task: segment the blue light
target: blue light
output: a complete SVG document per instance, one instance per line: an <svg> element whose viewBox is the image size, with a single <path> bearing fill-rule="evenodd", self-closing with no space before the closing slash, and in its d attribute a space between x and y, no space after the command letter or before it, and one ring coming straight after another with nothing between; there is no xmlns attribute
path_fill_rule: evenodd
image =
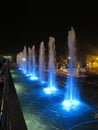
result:
<svg viewBox="0 0 98 130"><path fill-rule="evenodd" d="M29 75L31 74L26 74L27 77L31 76Z"/></svg>
<svg viewBox="0 0 98 130"><path fill-rule="evenodd" d="M47 83L45 81L41 81L42 84Z"/></svg>
<svg viewBox="0 0 98 130"><path fill-rule="evenodd" d="M20 66L18 69L19 70L21 70Z"/></svg>
<svg viewBox="0 0 98 130"><path fill-rule="evenodd" d="M77 68L76 63L76 59L78 58L76 58L75 43L75 32L73 28L71 28L71 30L67 33L69 34L68 37L68 41L69 53L69 57L70 57L68 65L69 71L68 70L69 77L67 78L66 85L66 93L65 98L62 104L64 109L66 109L68 111L78 109L76 108L80 105L79 98L79 92L78 87L77 80L75 76L77 71L76 70L76 66Z"/></svg>
<svg viewBox="0 0 98 130"><path fill-rule="evenodd" d="M30 80L38 80L38 77L34 76L32 76L31 75Z"/></svg>
<svg viewBox="0 0 98 130"><path fill-rule="evenodd" d="M63 108L67 111L78 109L76 108L79 106L80 102L77 100L65 100L62 102Z"/></svg>
<svg viewBox="0 0 98 130"><path fill-rule="evenodd" d="M23 69L23 74L27 75L26 74L26 71L24 70Z"/></svg>
<svg viewBox="0 0 98 130"><path fill-rule="evenodd" d="M48 94L54 94L57 90L57 88L53 87L47 87L49 88L44 88L45 93Z"/></svg>
<svg viewBox="0 0 98 130"><path fill-rule="evenodd" d="M51 37L49 37L49 56L48 69L48 88L45 88L44 90L46 94L52 94L56 92L57 91L56 84L56 74L55 69L56 71L55 64L55 46L54 41L55 43L55 38Z"/></svg>

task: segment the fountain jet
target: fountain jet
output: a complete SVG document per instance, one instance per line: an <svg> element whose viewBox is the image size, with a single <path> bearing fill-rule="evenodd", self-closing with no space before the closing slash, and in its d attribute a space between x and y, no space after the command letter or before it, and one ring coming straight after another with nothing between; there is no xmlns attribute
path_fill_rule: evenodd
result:
<svg viewBox="0 0 98 130"><path fill-rule="evenodd" d="M43 83L45 83L45 49L43 40L40 44L39 57L39 80Z"/></svg>
<svg viewBox="0 0 98 130"><path fill-rule="evenodd" d="M37 75L36 66L37 68L36 61L35 49L35 45L33 45L31 51L31 62L32 66L31 75L30 79L33 80L37 80L38 79Z"/></svg>
<svg viewBox="0 0 98 130"><path fill-rule="evenodd" d="M79 92L77 88L76 78L75 77L75 73L77 66L76 54L75 41L75 36L76 38L75 32L73 28L73 26L70 31L68 33L68 40L69 56L70 58L68 66L69 69L68 74L69 76L66 82L66 90L67 88L66 93L66 95L64 100L62 104L63 105L65 109L69 110L71 109L75 109L75 107L79 105Z"/></svg>
<svg viewBox="0 0 98 130"><path fill-rule="evenodd" d="M44 91L48 94L54 93L57 89L56 86L56 73L55 75L56 71L56 66L55 68L56 64L56 59L55 55L56 57L55 46L55 37L54 39L51 35L49 38L49 56L48 69L48 88L45 88Z"/></svg>

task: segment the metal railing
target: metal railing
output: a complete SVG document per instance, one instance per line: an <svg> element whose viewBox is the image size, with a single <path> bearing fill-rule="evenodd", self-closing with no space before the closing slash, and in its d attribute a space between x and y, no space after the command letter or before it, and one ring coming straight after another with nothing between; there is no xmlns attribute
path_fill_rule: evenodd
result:
<svg viewBox="0 0 98 130"><path fill-rule="evenodd" d="M3 66L0 72L0 75L2 79L3 83L2 95L1 102L0 120L1 125L2 129L3 130L27 130L27 128L23 115L18 99L14 85L13 81L11 76L10 69L8 61L6 61Z"/></svg>

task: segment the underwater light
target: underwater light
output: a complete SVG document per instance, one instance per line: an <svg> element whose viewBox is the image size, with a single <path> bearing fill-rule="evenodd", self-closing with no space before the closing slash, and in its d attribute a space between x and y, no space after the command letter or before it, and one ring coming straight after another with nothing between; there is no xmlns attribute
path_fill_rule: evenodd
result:
<svg viewBox="0 0 98 130"><path fill-rule="evenodd" d="M57 88L53 87L47 87L49 88L44 88L45 93L48 94L54 94L55 91L57 91Z"/></svg>
<svg viewBox="0 0 98 130"><path fill-rule="evenodd" d="M80 102L77 100L64 100L62 103L64 109L68 111L73 110L74 110L79 106Z"/></svg>
<svg viewBox="0 0 98 130"><path fill-rule="evenodd" d="M45 81L41 81L41 83L44 83L42 84L47 83Z"/></svg>
<svg viewBox="0 0 98 130"><path fill-rule="evenodd" d="M38 80L38 77L34 76L32 76L31 75L30 80Z"/></svg>

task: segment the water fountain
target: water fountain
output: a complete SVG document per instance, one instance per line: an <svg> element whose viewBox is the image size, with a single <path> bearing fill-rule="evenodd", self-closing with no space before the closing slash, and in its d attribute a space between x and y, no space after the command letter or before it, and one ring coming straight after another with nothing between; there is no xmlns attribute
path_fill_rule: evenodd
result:
<svg viewBox="0 0 98 130"><path fill-rule="evenodd" d="M27 50L26 46L24 46L23 53L23 59L22 57L23 65L23 73L26 74L27 72Z"/></svg>
<svg viewBox="0 0 98 130"><path fill-rule="evenodd" d="M20 53L18 53L16 57L16 61L17 65L19 65L20 67L21 63Z"/></svg>
<svg viewBox="0 0 98 130"><path fill-rule="evenodd" d="M68 74L69 76L66 82L66 88L67 90L65 98L62 104L63 104L64 108L68 110L72 109L76 109L74 108L79 105L79 92L77 86L75 75L75 70L77 61L76 63L76 55L75 40L75 36L76 38L75 32L73 28L71 28L71 29L68 33L68 41L69 55L70 58L68 66L69 69Z"/></svg>
<svg viewBox="0 0 98 130"><path fill-rule="evenodd" d="M26 46L24 46L24 48L22 52L18 53L16 58L18 59L16 59L18 66L19 64L19 69L23 71L24 74L28 73L27 72L27 53Z"/></svg>
<svg viewBox="0 0 98 130"><path fill-rule="evenodd" d="M31 51L31 64L32 66L31 75L30 79L33 80L34 80L38 79L37 74L37 69L36 71L37 66L36 61L35 49L35 45L33 45Z"/></svg>
<svg viewBox="0 0 98 130"><path fill-rule="evenodd" d="M31 74L32 70L32 66L31 61L32 57L31 56L31 50L29 46L28 49L28 64L27 62L28 66L28 76L29 76L33 75Z"/></svg>
<svg viewBox="0 0 98 130"><path fill-rule="evenodd" d="M39 57L39 79L43 84L45 81L45 49L43 40L40 44Z"/></svg>
<svg viewBox="0 0 98 130"><path fill-rule="evenodd" d="M54 39L51 35L49 38L49 45L48 43L49 47L49 56L48 69L48 87L43 90L48 94L54 93L57 89L56 86L56 79L55 72L56 74L55 70L56 72L56 66L55 68L56 64L56 60L55 55L56 55L55 48L55 43L54 45L55 41L55 37Z"/></svg>
<svg viewBox="0 0 98 130"><path fill-rule="evenodd" d="M69 67L68 76L66 83L65 89L58 90L56 86L55 75L55 63L56 65L55 56L55 39L52 37L49 38L49 57L48 68L47 72L48 82L45 86L47 85L47 88L44 88L44 91L48 94L53 94L51 95L47 95L42 92L42 87L44 87L44 85L38 83L40 81L32 82L28 80L25 80L25 77L20 71L14 70L12 74L14 80L15 86L20 103L28 129L28 130L32 130L32 129L36 130L40 130L63 129L71 130L82 129L89 129L95 125L95 129L96 128L98 127L98 120L93 117L97 118L98 109L94 107L88 105L88 102L86 105L84 102L80 101L79 97L78 82L75 80L77 79L75 74L76 62L76 57L75 36L75 32L73 28L71 28L71 29L68 33L68 38L69 56L70 58L68 66ZM35 51L34 52L35 48L33 45L32 49L28 48L28 64L32 66L31 67L30 72L33 72L33 64L35 68L34 70L36 76L36 72ZM22 69L22 67L24 68L23 60L25 61L24 57L23 56L23 52L20 52L17 56L17 62ZM44 53L40 51L41 56L39 61L40 64L39 66L40 68L41 69L39 72L41 77L42 70L41 68L43 65L41 64L45 61L44 60L42 56ZM95 96L92 96L89 103L91 103L95 100ZM89 92L89 88L87 83L86 85L84 81L83 84L83 88L88 87ZM43 46L43 41L40 46L41 50L44 50L42 46ZM88 101L89 96L87 91L83 93L88 95L87 99ZM55 94L55 92L59 92L59 94ZM96 103L95 105L98 104L96 99ZM83 82L80 79L79 82ZM59 104L62 102L63 105ZM43 62L40 61L42 59ZM62 100L63 100L64 97L63 103ZM64 79L65 81L65 76ZM59 91L54 91L57 90ZM63 106L64 110L62 107Z"/></svg>

